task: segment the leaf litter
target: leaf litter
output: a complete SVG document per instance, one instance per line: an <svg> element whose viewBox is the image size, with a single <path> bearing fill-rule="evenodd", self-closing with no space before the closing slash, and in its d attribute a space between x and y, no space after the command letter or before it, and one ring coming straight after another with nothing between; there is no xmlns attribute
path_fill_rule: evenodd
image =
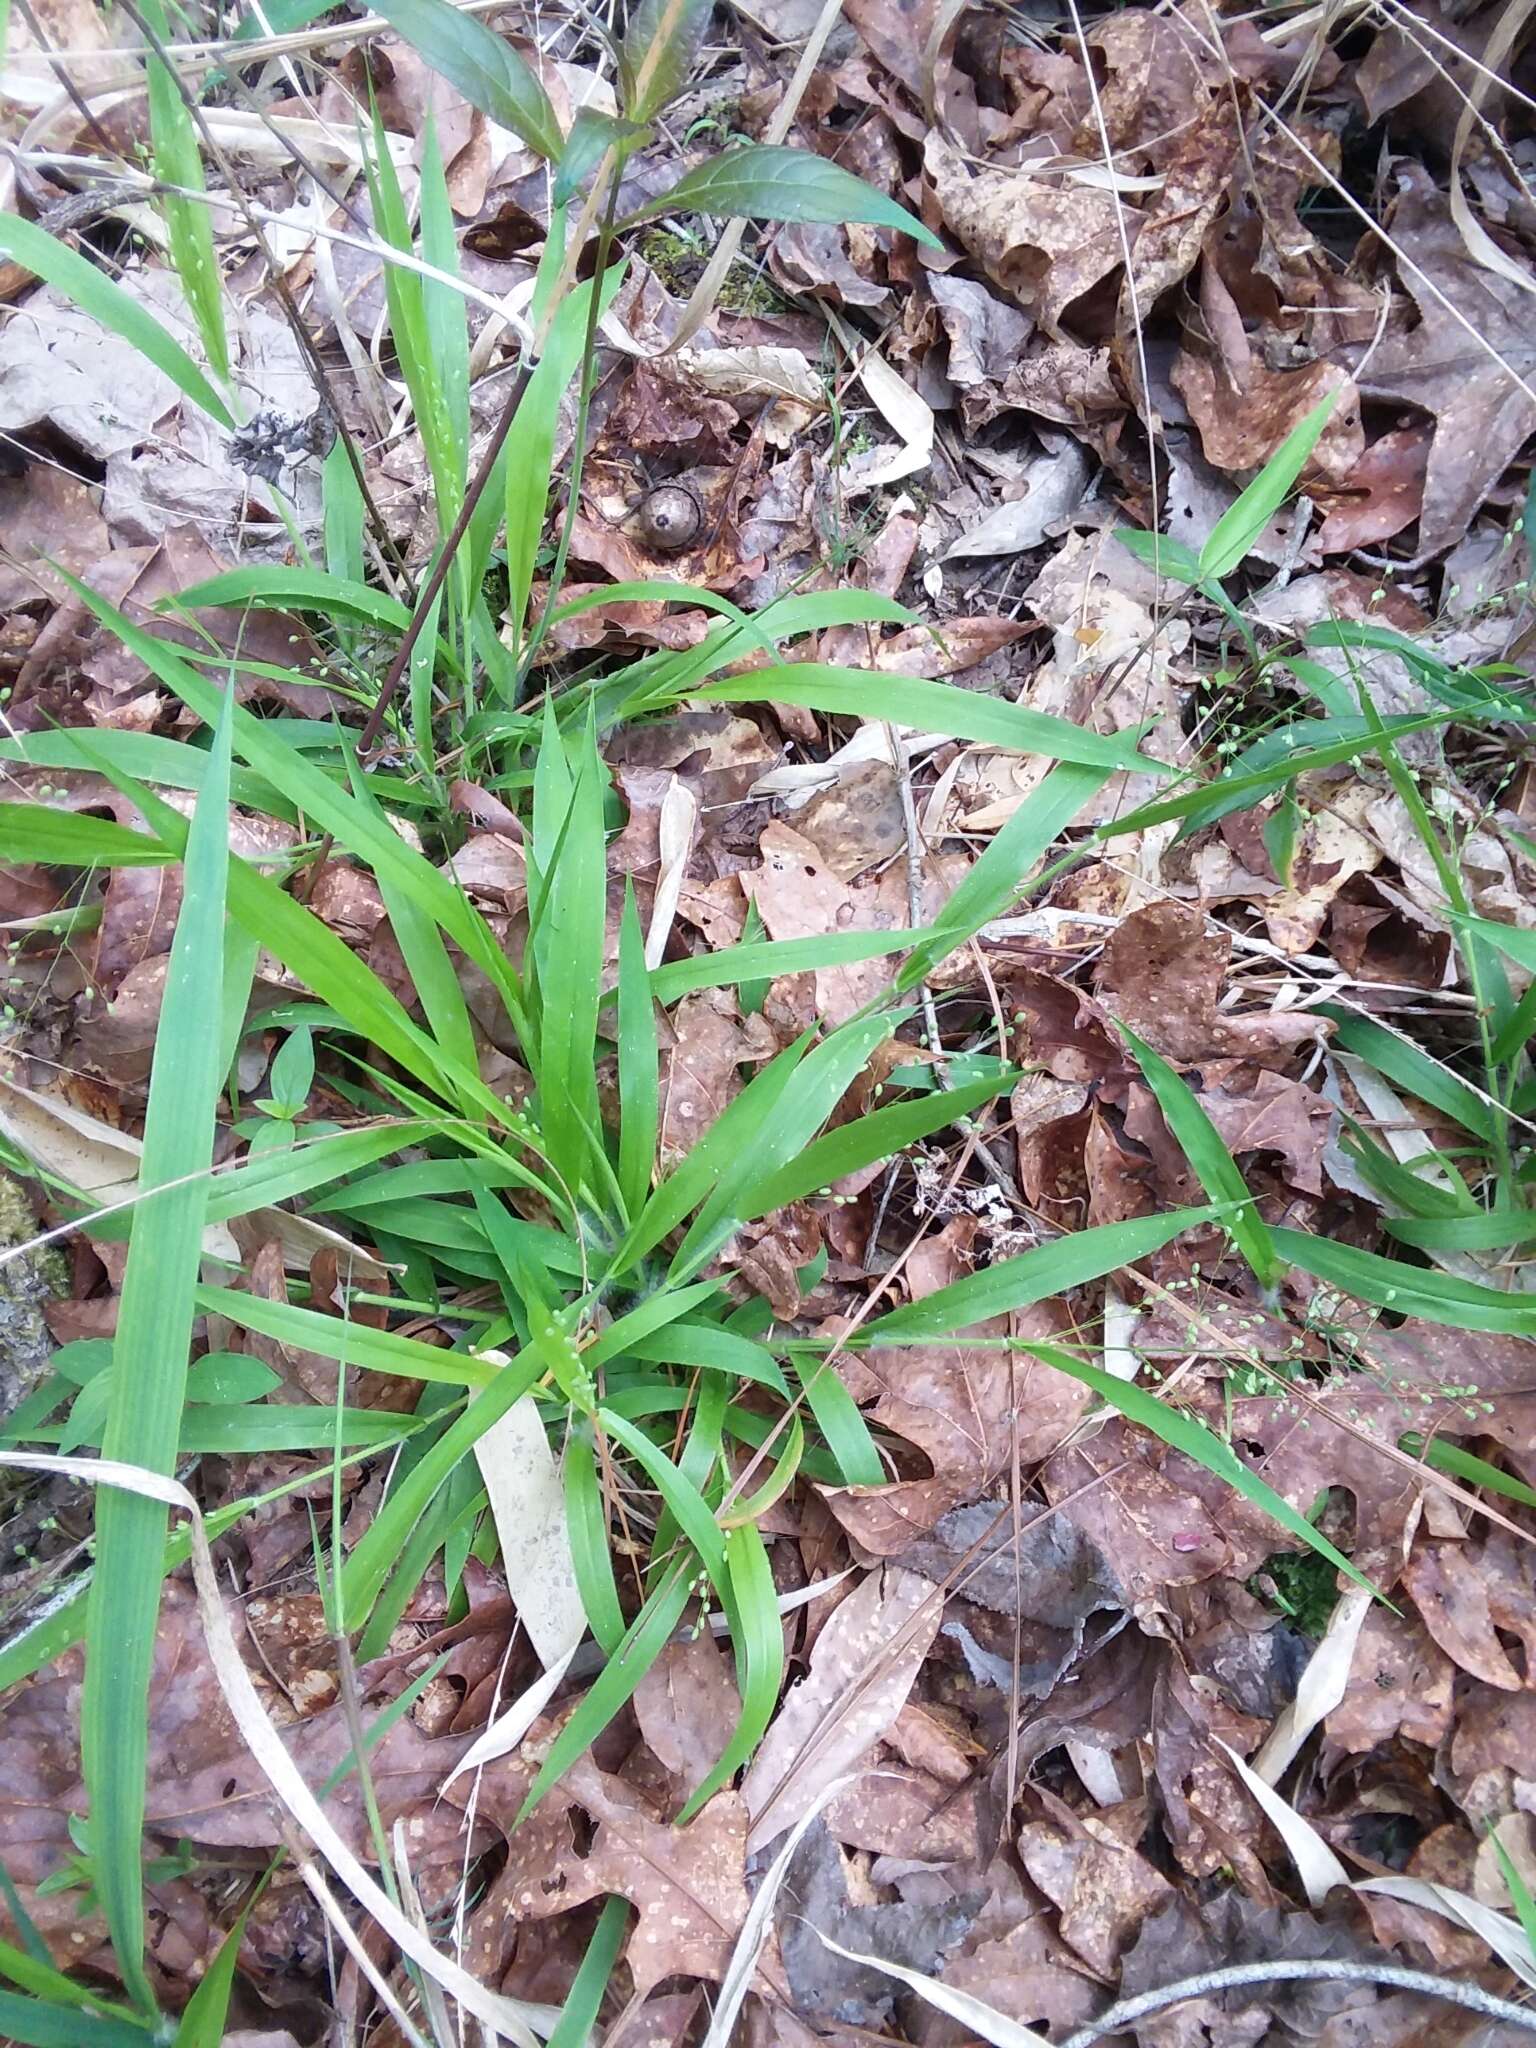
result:
<svg viewBox="0 0 1536 2048"><path fill-rule="evenodd" d="M170 1556L147 1695L143 1873L149 1991L179 2015L238 1925L225 2040L408 2039L326 1914L344 1914L410 2027L456 2041L455 1998L517 2038L696 2041L1067 2039L1124 1999L1190 1987L1120 2030L1140 2043L1504 2041L1529 1964L1536 1436L1529 1028L1536 880L1527 720L1535 387L1529 40L1485 10L1092 12L1060 21L857 0L790 89L813 9L694 21L662 67L681 99L625 161L626 277L594 326L595 377L548 409L552 512L526 557L483 556L484 605L445 627L382 751L349 749L516 367L556 228L538 136L617 108L611 51L581 14L495 17L495 111L427 7L276 38L253 11L248 64L184 20L243 439L197 397L215 328L181 264L166 108L147 94L141 17L38 2L12 21L0 97L9 153L0 366L5 961L0 1300L11 1447L93 1453L102 1437L137 1178L183 883L164 813L187 820L210 773L209 724L105 604L255 714L226 803L228 851L305 922L257 897L202 1020L228 1039L201 1278L293 1321L248 1328L201 1296L177 1470L216 1529L217 1584ZM125 1970L80 1701L91 1498L65 1471L6 1479L4 1976L117 2014ZM549 1120L549 1084L504 996L587 942L601 983L584 1117L622 1132L639 1112L625 962L638 959L655 1043L643 1191L710 1162L694 1233L680 1209L638 1257L712 1288L585 1363L638 1294L594 1299L577 1344L551 1311L612 1248L525 1152L453 1150L431 1118L371 1151L414 1030L442 1049L457 1117ZM719 144L788 140L875 189L871 218L768 217L695 319L712 230L662 195ZM599 855L586 896L561 899L534 714L562 720L590 698ZM1050 727L966 739L966 699L1140 746L1024 858ZM884 1005L890 1021L806 1123L745 1122L804 1033L835 1043ZM723 705L693 698L721 618L802 606L781 671L748 636L730 650ZM350 841L256 741L268 729L388 835ZM456 1371L473 1404L526 1341L539 1369L452 1457ZM36 223L124 295L116 326L37 257ZM426 1934L388 1901L379 1828L401 1827ZM1082 1243L1179 1210L1193 1220L1148 1252ZM346 1894L321 1898L293 1851L307 1830ZM410 893L433 885L473 913L438 927ZM143 352L145 317L167 329L190 377ZM350 595L317 604L300 579L323 559ZM1441 1979L1443 2003L1393 1986L1391 1967ZM510 1709L509 1748L463 1759ZM1121 1026L1172 1066L1171 1099ZM571 142L577 203L598 167ZM1498 91L1465 59L1498 49Z"/></svg>

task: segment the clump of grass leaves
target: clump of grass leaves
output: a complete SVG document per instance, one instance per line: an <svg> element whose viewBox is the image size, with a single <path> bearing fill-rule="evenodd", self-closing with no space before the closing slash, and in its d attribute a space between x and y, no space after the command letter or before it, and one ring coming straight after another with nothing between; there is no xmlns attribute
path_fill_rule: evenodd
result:
<svg viewBox="0 0 1536 2048"><path fill-rule="evenodd" d="M335 1624L362 1657L377 1653L435 1558L453 1588L487 1525L475 1454L516 1410L557 1454L581 1613L605 1661L541 1763L529 1809L620 1710L697 1598L726 1614L742 1707L685 1819L750 1758L781 1692L784 1638L760 1517L800 1475L857 1485L885 1476L879 1449L820 1344L785 1338L764 1303L731 1304L713 1265L740 1228L938 1133L1009 1088L1012 1072L902 1098L830 1130L828 1120L938 963L996 916L1116 770L1171 774L1134 744L947 685L794 659L803 638L837 624L916 623L891 600L856 590L790 595L752 617L707 590L643 581L564 600L561 590L595 375L597 324L621 278L623 229L660 213L879 223L932 240L911 216L820 157L749 145L708 160L627 223L616 215L622 169L689 75L708 0L642 0L621 46L621 113L583 111L565 136L540 84L507 42L444 0L387 0L381 13L475 104L551 162L556 194L523 367L489 450L471 464L468 336L440 155L428 137L414 229L378 126L368 166L377 231L403 261L385 264L392 331L435 492L440 545L413 604L366 581L369 537L357 474L339 452L326 461L325 564L236 569L183 596L182 611L243 604L311 614L403 770L381 770L351 733L240 709L223 653L171 647L79 584L78 597L204 729L197 743L121 731L42 733L0 745L6 760L100 773L138 806L142 831L29 803L0 804L0 853L88 870L180 863L186 891L165 990L117 1333L108 1353L59 1372L12 1422L6 1442L87 1448L162 1476L197 1453L311 1449L342 1467L387 1448L399 1452L371 1526L325 1577ZM598 741L618 724L687 704L773 701L1045 755L1056 762L928 927L774 943L758 939L650 968L633 895L625 903L616 974L603 966L610 783ZM189 1554L158 1500L108 1489L99 1497L92 1581L0 1654L4 1686L86 1637L82 1722L91 1879L109 1924L129 2004L112 2005L54 1971L37 1940L0 1948L0 2025L19 2041L164 2039L144 1958L143 1835L147 1699L161 1579ZM1215 1216L1269 1294L1293 1264L1358 1297L1450 1323L1533 1333L1536 1305L1495 1289L1267 1226L1189 1087L1148 1047L1132 1050L1210 1199L1200 1208L1083 1231L1007 1260L867 1323L857 1343L920 1344L1107 1276ZM169 234L207 367L92 263L27 221L0 219L0 247L132 344L221 428L239 420L189 98L151 50L151 123ZM737 985L899 954L886 997L834 1030L808 1031L764 1065L681 1161L664 1164L658 1134L658 1007L705 987ZM1491 1211L1452 1186L1392 1169L1405 1245L1512 1243L1532 1234L1508 1139L1532 1002L1510 1003L1497 956L1532 952L1531 935L1485 926L1456 898L1457 930L1489 996L1490 1095L1358 1021L1349 1042L1488 1145L1504 1196ZM204 1278L208 1226L293 1201L361 1226L459 1336L449 1348ZM1257 744L1215 783L1175 792L1080 841L1082 849L1171 818L1186 831L1368 750L1402 773L1394 739L1445 719L1507 711L1494 679L1435 676L1436 712L1384 722L1317 672L1323 714ZM273 873L229 851L230 800L302 828L373 875L420 1003L420 1019ZM448 811L438 763L451 753L519 805L526 823L529 940L519 968L465 894L392 819L439 831ZM418 1387L411 1414L266 1405L248 1359L187 1363L194 1318L216 1312L241 1329ZM695 604L718 622L696 647L655 653L534 696L536 658L560 620L617 597ZM1356 1578L1354 1567L1199 1422L1062 1347L1029 1348L1257 1502L1297 1541ZM235 1073L259 948L306 990L246 1157L210 1172L221 1096L239 1110ZM1257 661L1266 659L1221 586L1296 479L1324 420L1304 422L1195 559L1148 535L1132 542L1224 612ZM520 1107L485 1084L456 955L489 983L533 1087ZM615 1572L606 1474L632 1472L658 1505L628 1598ZM575 386L577 437L546 600L534 598L560 405ZM605 1913L556 2039L583 2038L619 1949L624 1911ZM175 2032L183 2046L220 2038L238 1928ZM317 1047L355 1121L317 1131L300 1120ZM483 597L493 559L505 577L511 631L503 638ZM451 1292L465 1282L492 1289L491 1308L456 1312ZM263 1503L253 1498L209 1518L214 1536ZM744 1447L762 1477L744 1494L731 1455ZM606 1113L596 1075L612 1055L617 1114ZM190 823L158 790L194 793ZM597 242L591 280L575 277L589 235ZM1363 1171L1390 1172L1357 1132Z"/></svg>

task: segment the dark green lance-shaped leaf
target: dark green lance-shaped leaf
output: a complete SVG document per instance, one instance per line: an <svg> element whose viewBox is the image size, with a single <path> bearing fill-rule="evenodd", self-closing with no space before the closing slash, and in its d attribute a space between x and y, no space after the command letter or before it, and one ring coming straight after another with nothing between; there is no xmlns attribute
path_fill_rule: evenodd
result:
<svg viewBox="0 0 1536 2048"><path fill-rule="evenodd" d="M625 111L634 122L647 122L680 92L690 75L712 13L712 0L638 0L628 17L619 56Z"/></svg>
<svg viewBox="0 0 1536 2048"><path fill-rule="evenodd" d="M942 242L910 212L840 166L811 153L776 145L752 145L723 152L687 173L670 191L649 202L633 218L638 221L679 212L696 212L711 216L837 225L855 222L884 226L906 234L929 247L942 248Z"/></svg>
<svg viewBox="0 0 1536 2048"><path fill-rule="evenodd" d="M412 45L430 66L458 90L466 100L554 163L565 145L554 110L538 78L506 40L477 18L442 0L384 0L378 10L404 40Z"/></svg>
<svg viewBox="0 0 1536 2048"><path fill-rule="evenodd" d="M37 225L8 212L0 216L0 252L56 288L93 319L125 340L222 426L233 429L234 422L226 403L189 355L143 305L93 264Z"/></svg>
<svg viewBox="0 0 1536 2048"><path fill-rule="evenodd" d="M609 148L632 144L642 139L648 131L642 125L621 120L592 107L583 107L577 113L561 156L553 190L554 204L565 206L576 194Z"/></svg>

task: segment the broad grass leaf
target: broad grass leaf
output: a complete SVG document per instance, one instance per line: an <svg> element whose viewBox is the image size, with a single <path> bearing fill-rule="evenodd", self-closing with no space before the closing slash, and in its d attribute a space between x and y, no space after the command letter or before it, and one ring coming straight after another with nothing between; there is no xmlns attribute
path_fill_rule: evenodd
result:
<svg viewBox="0 0 1536 2048"><path fill-rule="evenodd" d="M104 327L128 342L220 426L233 430L235 422L224 399L183 348L138 301L93 264L40 227L12 213L0 214L0 251L53 286Z"/></svg>
<svg viewBox="0 0 1536 2048"><path fill-rule="evenodd" d="M106 868L170 864L176 855L156 838L88 814L65 811L46 804L0 802L0 859L10 864L32 863Z"/></svg>
<svg viewBox="0 0 1536 2048"><path fill-rule="evenodd" d="M222 282L214 241L210 208L199 197L206 187L199 141L177 77L157 54L149 53L146 61L153 168L164 185L183 188L182 192L163 191L158 200L168 231L170 254L210 363L221 381L228 381L230 365L224 314ZM146 26L162 48L171 40L172 30L162 0L141 0Z"/></svg>
<svg viewBox="0 0 1536 2048"><path fill-rule="evenodd" d="M410 621L410 610L398 599L342 576L310 568L265 563L230 569L178 593L173 603L178 610L247 605L281 609L307 609L330 615L341 613L388 631L404 632Z"/></svg>
<svg viewBox="0 0 1536 2048"><path fill-rule="evenodd" d="M782 145L754 144L728 150L686 173L670 190L644 205L634 217L637 221L683 212L699 212L715 218L745 217L753 219L838 225L853 221L892 228L929 247L942 248L941 241L912 214L851 173L821 156Z"/></svg>
<svg viewBox="0 0 1536 2048"><path fill-rule="evenodd" d="M1337 392L1330 392L1295 427L1259 473L1221 517L1201 549L1198 566L1202 580L1218 581L1239 567L1301 473L1334 408Z"/></svg>
<svg viewBox="0 0 1536 2048"><path fill-rule="evenodd" d="M1451 1327L1530 1337L1536 1336L1536 1294L1502 1291L1435 1270L1410 1266L1334 1240L1286 1228L1276 1228L1272 1234L1278 1250L1285 1259L1343 1294L1399 1314Z"/></svg>
<svg viewBox="0 0 1536 2048"><path fill-rule="evenodd" d="M1158 1250L1183 1231L1211 1220L1214 1210L1202 1207L1103 1225L1066 1236L979 1271L867 1323L862 1332L863 1341L883 1343L928 1340L1085 1285Z"/></svg>
<svg viewBox="0 0 1536 2048"><path fill-rule="evenodd" d="M206 991L221 980L226 912L231 697L215 735L213 758L186 839L183 904L172 943L145 1119L142 1178L164 1192L134 1212L114 1345L115 1390L102 1440L105 1457L169 1475L177 1452L200 1265L207 1190L222 1073L218 1034L207 1027ZM159 1565L165 1543L166 1511L161 1502L111 1488L97 1500L95 1571L90 1594L81 1724L83 1773L90 1798L97 1887L126 1986L135 2004L152 2013L156 2003L143 1961L145 1926L141 1859L148 1735L148 1692L159 1604Z"/></svg>
<svg viewBox="0 0 1536 2048"><path fill-rule="evenodd" d="M1194 1417L1160 1399L1134 1381L1125 1381L1056 1346L1021 1341L1019 1348L1085 1384L1130 1421L1151 1431L1169 1446L1196 1461L1270 1516L1278 1525L1346 1574L1354 1583L1383 1599L1378 1588L1289 1502L1236 1457L1229 1444Z"/></svg>
<svg viewBox="0 0 1536 2048"><path fill-rule="evenodd" d="M1265 1289L1273 1286L1283 1270L1273 1239L1227 1146L1193 1091L1167 1061L1123 1022L1118 1025L1169 1127L1210 1199L1223 1209L1223 1221L1256 1278Z"/></svg>
<svg viewBox="0 0 1536 2048"><path fill-rule="evenodd" d="M701 701L735 703L777 701L859 719L883 719L901 725L1069 762L1163 776L1174 773L1167 765L1140 754L1131 740L1089 733L1069 721L945 683L808 662L753 671L727 681L709 683L689 693Z"/></svg>

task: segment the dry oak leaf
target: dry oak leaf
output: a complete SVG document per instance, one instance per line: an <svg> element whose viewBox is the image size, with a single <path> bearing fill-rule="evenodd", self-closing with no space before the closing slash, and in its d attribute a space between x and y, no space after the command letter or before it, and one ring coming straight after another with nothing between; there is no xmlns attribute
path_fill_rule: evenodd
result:
<svg viewBox="0 0 1536 2048"><path fill-rule="evenodd" d="M719 1792L684 1828L673 1825L641 1791L584 1756L562 1777L557 1793L520 1826L513 1821L531 1777L530 1747L544 1747L554 1724L536 1723L519 1760L491 1766L484 1775L479 1811L508 1834L509 1862L497 1887L492 1918L503 1923L550 1918L606 1894L629 1898L640 1916L625 1952L638 1991L645 1992L673 1974L719 1980L727 1966L748 1905L744 1879L747 1814L734 1792ZM578 1850L570 1810L573 1804L585 1810L596 1829L584 1854ZM723 1743L727 1723L715 1730ZM481 1937L495 1939L489 1926Z"/></svg>
<svg viewBox="0 0 1536 2048"><path fill-rule="evenodd" d="M706 1779L719 1759L723 1730L734 1726L740 1715L740 1696L714 1636L708 1631L668 1643L637 1686L632 1705L646 1744L690 1796Z"/></svg>
<svg viewBox="0 0 1536 2048"><path fill-rule="evenodd" d="M1460 1669L1502 1691L1520 1691L1523 1681L1504 1650L1494 1626L1489 1593L1478 1558L1465 1544L1453 1541L1427 1541L1415 1547L1403 1572L1405 1585L1429 1634Z"/></svg>
<svg viewBox="0 0 1536 2048"><path fill-rule="evenodd" d="M879 1389L871 1419L925 1452L932 1467L932 1476L819 1490L848 1533L867 1551L880 1556L897 1555L955 1507L977 1499L1016 1453L1025 1464L1052 1452L1087 1406L1086 1389L1039 1361L964 1342L873 1350L857 1359L855 1390ZM1040 1304L1011 1319L997 1318L976 1328L976 1337L1017 1335L1037 1342L1057 1341L1066 1321L1055 1304Z"/></svg>
<svg viewBox="0 0 1536 2048"><path fill-rule="evenodd" d="M1432 555L1460 540L1486 496L1536 428L1536 402L1529 393L1536 378L1536 344L1527 292L1473 261L1444 201L1422 168L1403 162L1396 173L1403 189L1389 223L1404 256L1404 282L1419 308L1419 323L1409 331L1390 331L1370 355L1362 387L1368 395L1412 404L1432 414L1436 423L1428 460L1418 538L1420 556Z"/></svg>
<svg viewBox="0 0 1536 2048"><path fill-rule="evenodd" d="M945 222L993 281L1028 311L1048 334L1059 338L1065 309L1118 268L1123 259L1117 195L1097 187L1047 180L1020 170L984 170L972 175L961 156L934 134L925 148L925 166ZM1137 224L1130 216L1125 231L1132 234Z"/></svg>
<svg viewBox="0 0 1536 2048"><path fill-rule="evenodd" d="M1111 1978L1127 1944L1145 1916L1172 1893L1167 1880L1133 1847L1120 1840L1104 1817L1090 1814L1060 1826L1045 1821L1028 1823L1020 1831L1017 1844L1022 1863L1032 1880L1060 1910L1059 1930L1062 1939L1096 1972Z"/></svg>
<svg viewBox="0 0 1536 2048"><path fill-rule="evenodd" d="M1298 369L1274 371L1255 361L1236 376L1219 363L1181 351L1173 366L1171 377L1198 429L1205 459L1217 468L1237 472L1253 471L1269 460L1288 435L1327 394L1335 394L1334 408L1310 458L1307 474L1338 485L1356 468L1364 449L1358 393L1351 377L1334 365L1320 361Z"/></svg>
<svg viewBox="0 0 1536 2048"><path fill-rule="evenodd" d="M1225 989L1232 948L1231 937L1191 905L1160 901L1134 912L1109 936L1098 970L1098 989L1108 1007L1166 1057L1186 1064L1216 1055L1262 1058L1288 1052L1300 1043L1319 1038L1327 1028L1322 1021L1308 1016L1280 1014L1233 1016L1218 1013L1218 1002Z"/></svg>
<svg viewBox="0 0 1536 2048"><path fill-rule="evenodd" d="M1389 431L1367 447L1352 472L1343 480L1315 539L1323 555L1369 546L1394 537L1421 516L1431 442L1430 431L1418 426Z"/></svg>
<svg viewBox="0 0 1536 2048"><path fill-rule="evenodd" d="M1344 1700L1325 1720L1327 1738L1341 1749L1355 1753L1371 1750L1399 1734L1434 1750L1450 1729L1455 1666L1413 1616L1393 1613L1375 1603L1367 1612L1353 1655ZM1531 1754L1527 1729L1527 1746L1520 1752L1525 1759Z"/></svg>
<svg viewBox="0 0 1536 2048"><path fill-rule="evenodd" d="M872 1572L837 1608L817 1638L807 1674L791 1689L742 1781L740 1797L752 1819L746 1847L751 1854L774 1840L810 1809L819 1793L858 1761L891 1727L904 1705L941 1620L942 1602L928 1581L917 1574L890 1567Z"/></svg>

